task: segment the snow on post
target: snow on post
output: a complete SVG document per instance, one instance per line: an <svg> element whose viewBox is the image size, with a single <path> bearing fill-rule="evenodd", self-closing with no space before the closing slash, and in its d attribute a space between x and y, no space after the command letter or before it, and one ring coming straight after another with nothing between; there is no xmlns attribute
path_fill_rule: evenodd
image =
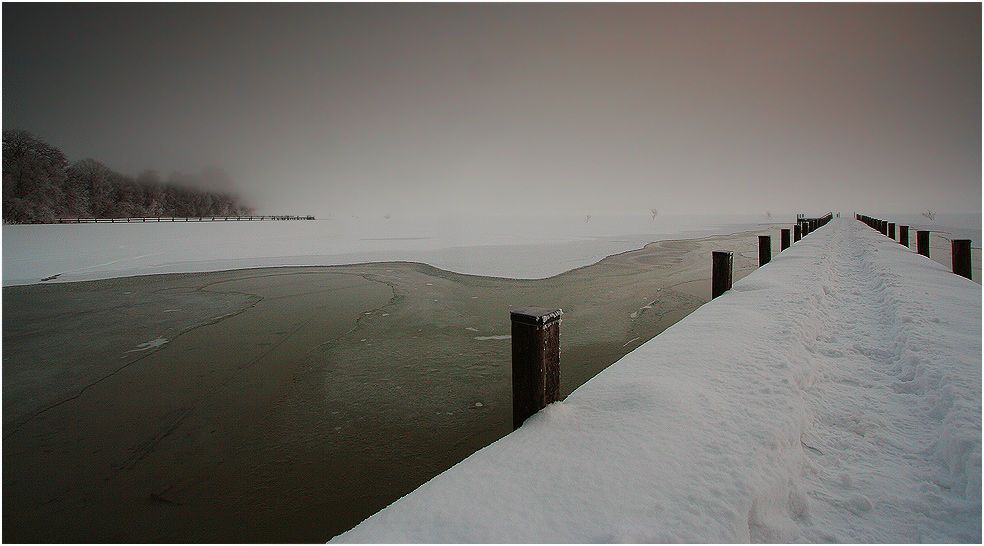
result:
<svg viewBox="0 0 984 546"><path fill-rule="evenodd" d="M971 240L967 239L956 239L952 241L952 266L953 272L969 279L972 279L971 252Z"/></svg>
<svg viewBox="0 0 984 546"><path fill-rule="evenodd" d="M559 400L560 372L560 359L559 330L562 313L561 309L537 307L527 307L511 311L513 416L514 430L520 428L525 420L550 404Z"/></svg>

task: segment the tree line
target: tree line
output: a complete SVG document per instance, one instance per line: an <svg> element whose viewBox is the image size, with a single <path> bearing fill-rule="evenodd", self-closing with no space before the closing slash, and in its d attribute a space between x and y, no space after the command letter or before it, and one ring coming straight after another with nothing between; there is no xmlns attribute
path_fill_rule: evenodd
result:
<svg viewBox="0 0 984 546"><path fill-rule="evenodd" d="M155 171L145 171L135 177L119 173L93 159L83 159L70 164L61 151L23 130L3 130L2 199L2 218L5 223L51 223L57 218L188 217L217 216L243 216L252 214L252 209L228 193L204 190L202 186L229 185L229 179L223 171L214 167L205 168L198 176L173 172L165 182Z"/></svg>

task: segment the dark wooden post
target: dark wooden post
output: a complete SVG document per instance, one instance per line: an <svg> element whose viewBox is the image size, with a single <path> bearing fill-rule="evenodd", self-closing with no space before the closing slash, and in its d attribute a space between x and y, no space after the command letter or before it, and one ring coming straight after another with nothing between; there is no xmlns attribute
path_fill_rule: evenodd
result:
<svg viewBox="0 0 984 546"><path fill-rule="evenodd" d="M917 252L922 255L929 257L930 255L930 231L917 230Z"/></svg>
<svg viewBox="0 0 984 546"><path fill-rule="evenodd" d="M899 242L904 246L909 247L909 226L899 226Z"/></svg>
<svg viewBox="0 0 984 546"><path fill-rule="evenodd" d="M725 251L714 251L712 254L712 299L718 297L726 291L732 289L732 281L733 253Z"/></svg>
<svg viewBox="0 0 984 546"><path fill-rule="evenodd" d="M971 252L971 240L965 239L956 239L952 241L952 264L953 272L969 279L972 279Z"/></svg>
<svg viewBox="0 0 984 546"><path fill-rule="evenodd" d="M537 307L527 307L511 311L513 418L514 430L519 428L525 420L549 404L559 400L560 374L560 326L562 313L562 309Z"/></svg>
<svg viewBox="0 0 984 546"><path fill-rule="evenodd" d="M801 231L801 225L798 223L793 226L793 242L796 242L800 240L802 236Z"/></svg>
<svg viewBox="0 0 984 546"><path fill-rule="evenodd" d="M790 229L781 229L781 251L784 250L790 246Z"/></svg>
<svg viewBox="0 0 984 546"><path fill-rule="evenodd" d="M767 235L761 235L758 237L759 241L759 265L760 267L768 263L771 259L771 237Z"/></svg>
<svg viewBox="0 0 984 546"><path fill-rule="evenodd" d="M802 225L802 233L803 237L807 236L810 232L810 226L809 222L804 221Z"/></svg>

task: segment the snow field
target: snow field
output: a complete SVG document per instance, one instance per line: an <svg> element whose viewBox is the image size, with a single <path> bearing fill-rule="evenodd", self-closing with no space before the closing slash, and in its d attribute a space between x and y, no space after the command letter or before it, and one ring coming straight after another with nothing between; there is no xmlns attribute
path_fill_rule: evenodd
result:
<svg viewBox="0 0 984 546"><path fill-rule="evenodd" d="M736 283L732 290L707 304L526 422L520 429L475 454L334 540L342 542L778 542L979 542L981 538L981 286L893 242L853 219L839 218L773 258L772 262Z"/></svg>

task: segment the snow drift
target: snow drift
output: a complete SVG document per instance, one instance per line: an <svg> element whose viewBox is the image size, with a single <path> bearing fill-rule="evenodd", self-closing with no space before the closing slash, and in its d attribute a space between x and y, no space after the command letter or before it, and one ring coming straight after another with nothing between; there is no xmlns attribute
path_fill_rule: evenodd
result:
<svg viewBox="0 0 984 546"><path fill-rule="evenodd" d="M789 541L886 542L981 542L981 286L905 248L856 221L838 218L778 255L769 264L736 283L733 289L695 312L527 421L524 426L455 466L334 540L341 542L587 542L606 541L679 542Z"/></svg>

